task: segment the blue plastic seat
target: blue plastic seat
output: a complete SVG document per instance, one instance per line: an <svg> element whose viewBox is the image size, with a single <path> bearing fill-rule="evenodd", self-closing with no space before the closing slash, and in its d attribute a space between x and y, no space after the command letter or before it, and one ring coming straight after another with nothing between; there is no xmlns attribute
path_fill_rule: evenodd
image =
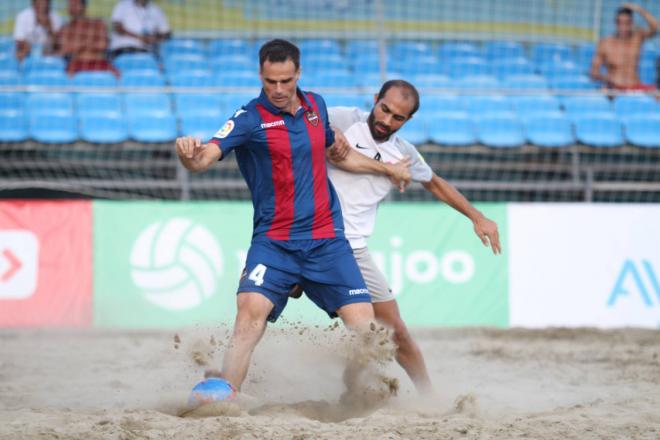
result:
<svg viewBox="0 0 660 440"><path fill-rule="evenodd" d="M390 45L388 52L391 58L406 58L410 56L433 56L433 49L429 43L417 41L396 41Z"/></svg>
<svg viewBox="0 0 660 440"><path fill-rule="evenodd" d="M127 124L122 114L106 115L81 115L79 119L80 129L80 136L82 140L93 143L109 144L125 142L128 138Z"/></svg>
<svg viewBox="0 0 660 440"><path fill-rule="evenodd" d="M411 75L409 80L414 86L420 90L428 88L441 88L445 89L452 88L453 84L448 76L439 74L420 74L416 75Z"/></svg>
<svg viewBox="0 0 660 440"><path fill-rule="evenodd" d="M11 70L2 70L0 73L0 86L20 86L22 83L21 77L19 76L18 72Z"/></svg>
<svg viewBox="0 0 660 440"><path fill-rule="evenodd" d="M250 73L255 76L258 76L258 64L254 59L250 59L241 55L234 55L230 56L220 56L210 59L207 67L214 73L226 75L232 74L237 72Z"/></svg>
<svg viewBox="0 0 660 440"><path fill-rule="evenodd" d="M531 90L546 91L549 87L549 86L546 80L543 76L531 74L525 75L513 75L505 77L502 82L502 86L507 89L516 90Z"/></svg>
<svg viewBox="0 0 660 440"><path fill-rule="evenodd" d="M557 92L568 91L589 90L593 90L597 88L597 84L584 75L577 75L573 76L564 76L556 77L551 79L551 88Z"/></svg>
<svg viewBox="0 0 660 440"><path fill-rule="evenodd" d="M540 43L532 46L531 58L534 63L538 65L544 64L551 61L574 61L573 48L567 44L555 43Z"/></svg>
<svg viewBox="0 0 660 440"><path fill-rule="evenodd" d="M14 38L10 35L4 35L0 36L0 53L8 53L12 56L16 56L14 55L15 43Z"/></svg>
<svg viewBox="0 0 660 440"><path fill-rule="evenodd" d="M141 117L137 118L133 117L129 118L129 134L131 138L139 142L156 143L170 142L176 138L178 134L176 117L172 114L153 114L148 117Z"/></svg>
<svg viewBox="0 0 660 440"><path fill-rule="evenodd" d="M172 115L172 105L170 96L166 94L156 93L136 93L134 94L128 94L124 95L124 107L129 120L139 118L146 116L150 117L156 115Z"/></svg>
<svg viewBox="0 0 660 440"><path fill-rule="evenodd" d="M581 69L574 63L570 61L551 61L551 62L539 65L539 72L547 78L551 80L558 77L572 76L576 76L582 74Z"/></svg>
<svg viewBox="0 0 660 440"><path fill-rule="evenodd" d="M164 77L160 72L151 70L129 70L122 73L119 84L122 87L164 87L166 83Z"/></svg>
<svg viewBox="0 0 660 440"><path fill-rule="evenodd" d="M463 146L475 144L476 140L472 119L465 112L447 111L442 111L429 114L428 120L429 135L432 141L440 145L457 146Z"/></svg>
<svg viewBox="0 0 660 440"><path fill-rule="evenodd" d="M388 65L388 70L394 71L398 71L406 75L435 74L439 74L442 69L442 64L434 57L425 56L423 57L420 56L396 61L392 60Z"/></svg>
<svg viewBox="0 0 660 440"><path fill-rule="evenodd" d="M65 93L30 93L27 97L26 106L28 115L31 117L42 115L60 115L69 116L74 114L74 105L73 94Z"/></svg>
<svg viewBox="0 0 660 440"><path fill-rule="evenodd" d="M214 85L218 87L231 87L252 88L258 91L262 85L258 75L256 72L228 72L221 71L217 72L212 72L215 81Z"/></svg>
<svg viewBox="0 0 660 440"><path fill-rule="evenodd" d="M162 57L166 58L171 55L176 54L181 54L204 55L205 49L201 41L193 39L176 38L172 38L167 40L160 45L160 53Z"/></svg>
<svg viewBox="0 0 660 440"><path fill-rule="evenodd" d="M60 57L51 56L37 57L30 56L24 60L21 66L22 71L26 74L33 72L58 72L65 73L66 64L64 60Z"/></svg>
<svg viewBox="0 0 660 440"><path fill-rule="evenodd" d="M508 148L521 146L525 143L525 139L522 126L519 120L514 113L500 113L498 114L487 114L476 119L476 126L477 138L479 142L489 147L504 148Z"/></svg>
<svg viewBox="0 0 660 440"><path fill-rule="evenodd" d="M641 60L639 65L638 74L639 72L640 81L645 84L655 84L656 78L656 62L651 60Z"/></svg>
<svg viewBox="0 0 660 440"><path fill-rule="evenodd" d="M422 144L428 141L429 138L426 119L422 111L413 116L413 118L407 121L397 133L404 139L411 143L418 145Z"/></svg>
<svg viewBox="0 0 660 440"><path fill-rule="evenodd" d="M551 113L561 113L560 102L555 96L549 95L529 95L527 96L516 96L511 98L513 106L516 112L521 119L534 115Z"/></svg>
<svg viewBox="0 0 660 440"><path fill-rule="evenodd" d="M65 87L71 85L71 81L65 73L54 71L31 71L24 79L24 84L28 86L37 87Z"/></svg>
<svg viewBox="0 0 660 440"><path fill-rule="evenodd" d="M164 69L166 73L171 74L188 71L201 70L205 70L209 69L209 61L204 57L199 55L189 54L174 54L164 59Z"/></svg>
<svg viewBox="0 0 660 440"><path fill-rule="evenodd" d="M610 101L604 96L600 95L598 96L567 96L562 98L562 104L569 117L573 118L585 115L597 113L612 113L612 107Z"/></svg>
<svg viewBox="0 0 660 440"><path fill-rule="evenodd" d="M477 58L471 58L467 59L458 59L450 61L446 63L441 63L442 68L440 73L446 73L452 78L459 79L469 75L480 75L489 74L491 70L487 63Z"/></svg>
<svg viewBox="0 0 660 440"><path fill-rule="evenodd" d="M484 56L490 61L524 58L525 55L523 45L517 42L505 41L494 41L485 43L484 48Z"/></svg>
<svg viewBox="0 0 660 440"><path fill-rule="evenodd" d="M595 43L583 43L577 47L576 52L576 58L577 64L582 70L586 72L590 69L595 51Z"/></svg>
<svg viewBox="0 0 660 440"><path fill-rule="evenodd" d="M177 114L179 115L179 118L200 116L201 117L213 117L221 120L227 117L227 113L235 109L229 110L225 108L225 101L221 94L202 94L180 93L174 95L174 100Z"/></svg>
<svg viewBox="0 0 660 440"><path fill-rule="evenodd" d="M655 114L641 115L637 115L624 119L624 128L627 141L636 146L648 148L660 148L660 114L656 113Z"/></svg>
<svg viewBox="0 0 660 440"><path fill-rule="evenodd" d="M71 86L90 87L116 87L118 82L114 74L110 72L102 72L91 71L87 72L81 72L77 73L71 78Z"/></svg>
<svg viewBox="0 0 660 440"><path fill-rule="evenodd" d="M5 51L0 51L0 70L7 70L18 71L19 65L15 55L13 52Z"/></svg>
<svg viewBox="0 0 660 440"><path fill-rule="evenodd" d="M363 56L359 58L348 59L353 71L356 75L371 74L380 72L380 60L377 53L372 53L372 54Z"/></svg>
<svg viewBox="0 0 660 440"><path fill-rule="evenodd" d="M614 110L618 117L622 118L626 118L638 115L660 114L660 104L657 103L655 99L647 95L642 95L637 94L633 95L619 95L614 101Z"/></svg>
<svg viewBox="0 0 660 440"><path fill-rule="evenodd" d="M559 112L551 114L550 113L533 115L524 119L525 130L527 139L534 144L543 147L563 147L573 144L575 140L569 119Z"/></svg>
<svg viewBox="0 0 660 440"><path fill-rule="evenodd" d="M448 112L467 112L467 98L463 96L449 95L430 95L422 97L426 111L430 113L439 112L445 113Z"/></svg>
<svg viewBox="0 0 660 440"><path fill-rule="evenodd" d="M135 54L124 54L120 55L114 59L113 63L117 69L118 69L123 73L132 70L150 70L159 71L160 68L157 60L153 55L146 53L137 53Z"/></svg>
<svg viewBox="0 0 660 440"><path fill-rule="evenodd" d="M455 86L460 89L488 90L494 90L502 87L498 80L494 76L488 75L468 75L464 77L459 79L455 81Z"/></svg>
<svg viewBox="0 0 660 440"><path fill-rule="evenodd" d="M78 139L78 129L77 118L72 114L67 115L61 114L40 114L40 115L30 115L30 137L40 142L50 144L71 143Z"/></svg>
<svg viewBox="0 0 660 440"><path fill-rule="evenodd" d="M345 107L356 107L365 110L369 109L373 103L373 97L371 100L366 96L353 93L345 94L347 93L333 93L324 93L323 96L328 107L340 106Z"/></svg>
<svg viewBox="0 0 660 440"><path fill-rule="evenodd" d="M216 80L208 70L191 70L189 71L174 72L168 76L169 82L173 87L212 87L216 85Z"/></svg>
<svg viewBox="0 0 660 440"><path fill-rule="evenodd" d="M211 139L214 135L222 126L227 118L222 118L210 116L192 115L182 114L180 118L181 127L180 134L186 136L193 136L198 138L205 142Z"/></svg>
<svg viewBox="0 0 660 440"><path fill-rule="evenodd" d="M316 53L317 54L310 54L302 57L301 62L305 72L327 72L328 75L331 75L333 71L349 70L349 64L343 57L337 54L328 56Z"/></svg>
<svg viewBox="0 0 660 440"><path fill-rule="evenodd" d="M356 78L351 72L345 71L347 72L336 72L332 75L319 74L315 75L302 75L301 82L306 88L323 87L357 87L358 85Z"/></svg>
<svg viewBox="0 0 660 440"><path fill-rule="evenodd" d="M489 72L499 78L504 78L515 75L530 75L535 74L535 67L524 58L505 58L503 59L496 59L491 62L489 68Z"/></svg>
<svg viewBox="0 0 660 440"><path fill-rule="evenodd" d="M331 39L308 39L300 41L298 46L302 54L309 53L320 53L329 56L341 55L341 49L337 40Z"/></svg>
<svg viewBox="0 0 660 440"><path fill-rule="evenodd" d="M449 42L441 45L437 52L439 59L443 62L459 58L478 58L482 56L481 52L475 44L462 42L463 43L453 43Z"/></svg>
<svg viewBox="0 0 660 440"><path fill-rule="evenodd" d="M0 114L21 114L25 112L25 94L18 92L0 92Z"/></svg>
<svg viewBox="0 0 660 440"><path fill-rule="evenodd" d="M0 112L0 142L20 142L26 140L28 137L28 124L25 115L21 112L5 113L7 112Z"/></svg>
<svg viewBox="0 0 660 440"><path fill-rule="evenodd" d="M489 96L468 96L464 98L467 103L467 109L469 114L474 117L479 117L487 114L508 113L512 112L513 108L510 99L504 96L496 95L491 95Z"/></svg>
<svg viewBox="0 0 660 440"><path fill-rule="evenodd" d="M249 43L244 39L218 39L209 41L207 52L210 58L220 55L240 55L251 56Z"/></svg>
<svg viewBox="0 0 660 440"><path fill-rule="evenodd" d="M380 49L380 45L379 41L375 40L349 40L346 45L346 55L348 59L356 59L361 57L370 55L374 54L378 54Z"/></svg>
<svg viewBox="0 0 660 440"><path fill-rule="evenodd" d="M596 147L615 147L623 144L623 139L621 123L615 116L601 113L602 114L584 115L580 116L573 119L576 137L578 141L584 144Z"/></svg>
<svg viewBox="0 0 660 440"><path fill-rule="evenodd" d="M109 117L120 116L124 113L122 104L121 95L114 93L79 93L76 97L76 106L79 117Z"/></svg>

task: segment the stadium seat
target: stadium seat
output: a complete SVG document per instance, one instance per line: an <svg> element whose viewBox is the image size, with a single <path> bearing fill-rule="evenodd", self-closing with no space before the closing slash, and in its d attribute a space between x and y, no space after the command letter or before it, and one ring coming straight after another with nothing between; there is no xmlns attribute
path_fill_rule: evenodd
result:
<svg viewBox="0 0 660 440"><path fill-rule="evenodd" d="M156 93L136 93L134 94L128 94L124 95L124 107L128 116L129 122L134 119L140 119L145 116L164 115L172 115L172 106L170 96L166 94Z"/></svg>
<svg viewBox="0 0 660 440"><path fill-rule="evenodd" d="M355 58L349 59L349 62L353 71L356 75L360 75L380 72L380 60L377 52Z"/></svg>
<svg viewBox="0 0 660 440"><path fill-rule="evenodd" d="M430 113L439 112L445 113L446 112L467 112L467 104L466 97L451 95L429 95L422 98L424 103L425 111Z"/></svg>
<svg viewBox="0 0 660 440"><path fill-rule="evenodd" d="M0 71L9 70L14 71L18 71L19 65L17 60L15 56L12 52L7 51L7 52L0 51Z"/></svg>
<svg viewBox="0 0 660 440"><path fill-rule="evenodd" d="M486 42L484 49L484 54L487 60L492 61L511 59L517 59L524 58L525 56L523 45L517 42L503 41L494 41L492 42Z"/></svg>
<svg viewBox="0 0 660 440"><path fill-rule="evenodd" d="M306 56L302 56L301 63L305 72L322 72L331 75L333 71L349 70L349 63L341 56L336 54L328 56L316 53L318 54L311 54Z"/></svg>
<svg viewBox="0 0 660 440"><path fill-rule="evenodd" d="M437 88L448 89L453 87L453 84L448 76L439 74L421 74L417 75L411 75L408 79L415 87L421 90L431 88Z"/></svg>
<svg viewBox="0 0 660 440"><path fill-rule="evenodd" d="M511 102L507 97L498 95L492 95L490 96L468 96L464 98L466 100L468 113L473 117L480 117L484 115L501 113L508 114L513 111Z"/></svg>
<svg viewBox="0 0 660 440"><path fill-rule="evenodd" d="M180 135L185 136L192 136L200 138L203 142L210 140L214 135L223 125L227 118L221 118L210 116L192 115L184 115L180 115L180 127L181 125Z"/></svg>
<svg viewBox="0 0 660 440"><path fill-rule="evenodd" d="M511 98L513 106L519 117L524 120L525 118L536 115L561 113L560 102L555 96L549 95L531 95L529 96L515 96Z"/></svg>
<svg viewBox="0 0 660 440"><path fill-rule="evenodd" d="M164 71L169 74L174 74L188 71L201 70L205 70L209 69L209 63L206 58L200 55L188 54L174 54L164 59Z"/></svg>
<svg viewBox="0 0 660 440"><path fill-rule="evenodd" d="M123 73L133 70L149 70L158 71L160 70L158 62L154 56L150 54L122 54L115 58L113 62L114 66Z"/></svg>
<svg viewBox="0 0 660 440"><path fill-rule="evenodd" d="M565 61L560 60L556 61L553 61L539 65L539 70L541 74L550 80L554 78L560 77L571 76L576 76L587 72L585 71L583 72L576 64L571 61Z"/></svg>
<svg viewBox="0 0 660 440"><path fill-rule="evenodd" d="M650 148L660 148L660 113L653 113L655 114L641 115L637 115L624 119L624 128L627 141L636 146Z"/></svg>
<svg viewBox="0 0 660 440"><path fill-rule="evenodd" d="M258 92L261 87L261 82L257 73L255 72L230 72L220 71L214 73L215 86L220 87L230 87L253 88Z"/></svg>
<svg viewBox="0 0 660 440"><path fill-rule="evenodd" d="M301 83L307 88L313 89L315 87L357 87L358 85L356 78L352 73L347 71L342 73L336 72L332 75L326 75L322 73L308 75L304 75L301 79Z"/></svg>
<svg viewBox="0 0 660 440"><path fill-rule="evenodd" d="M656 78L656 62L651 60L641 60L639 66L639 72L640 81L645 84L655 84Z"/></svg>
<svg viewBox="0 0 660 440"><path fill-rule="evenodd" d="M358 85L364 88L369 92L373 92L374 93L378 92L383 82L390 79L398 79L402 77L401 73L395 72L387 72L386 76L384 80L379 72L373 72L369 73L358 73L354 74L355 79Z"/></svg>
<svg viewBox="0 0 660 440"><path fill-rule="evenodd" d="M534 64L541 65L551 61L574 61L574 56L572 47L566 44L556 43L540 43L532 46L531 59Z"/></svg>
<svg viewBox="0 0 660 440"><path fill-rule="evenodd" d="M148 117L132 118L129 119L129 134L131 138L139 142L156 143L169 142L174 140L177 136L177 122L174 114L164 114L153 114Z"/></svg>
<svg viewBox="0 0 660 440"><path fill-rule="evenodd" d="M246 40L242 39L218 39L209 41L207 53L210 58L218 56L237 55L251 56L250 51L250 47Z"/></svg>
<svg viewBox="0 0 660 440"><path fill-rule="evenodd" d="M411 57L397 61L399 62L390 62L388 65L388 70L400 72L405 75L434 74L438 74L441 70L442 64L434 57L425 56L421 57Z"/></svg>
<svg viewBox="0 0 660 440"><path fill-rule="evenodd" d="M422 144L428 141L429 137L427 127L427 122L423 113L419 112L411 119L407 121L399 131L398 134L404 139L411 143L418 145Z"/></svg>
<svg viewBox="0 0 660 440"><path fill-rule="evenodd" d="M597 96L568 96L562 98L562 104L570 119L588 114L599 113L612 113L612 107L610 101L604 96L601 95Z"/></svg>
<svg viewBox="0 0 660 440"><path fill-rule="evenodd" d="M204 47L201 41L193 39L172 38L160 44L160 53L163 59L175 54L187 54L204 56Z"/></svg>
<svg viewBox="0 0 660 440"><path fill-rule="evenodd" d="M535 67L524 58L507 58L499 60L497 59L489 63L489 73L498 77L499 78L504 78L516 75L530 75L535 74Z"/></svg>
<svg viewBox="0 0 660 440"><path fill-rule="evenodd" d="M625 118L642 115L660 114L660 104L653 98L647 95L633 94L635 95L619 95L614 101L614 110L618 117L625 119Z"/></svg>
<svg viewBox="0 0 660 440"><path fill-rule="evenodd" d="M30 93L27 97L26 106L28 115L31 117L36 117L42 115L51 115L70 116L74 114L74 105L73 94L65 93Z"/></svg>
<svg viewBox="0 0 660 440"><path fill-rule="evenodd" d="M22 85L22 81L20 76L16 71L8 70L2 70L0 73L0 86L18 86Z"/></svg>
<svg viewBox="0 0 660 440"><path fill-rule="evenodd" d="M15 51L15 42L13 37L9 35L0 36L0 53L4 54L8 54L15 58L14 49Z"/></svg>
<svg viewBox="0 0 660 440"><path fill-rule="evenodd" d="M176 111L180 119L197 116L202 117L213 117L219 120L223 120L227 118L229 112L235 109L227 110L225 107L225 102L221 94L200 94L180 93L174 95Z"/></svg>
<svg viewBox="0 0 660 440"><path fill-rule="evenodd" d="M35 57L30 56L23 61L21 65L21 68L25 75L34 72L58 72L65 73L66 64L63 58L53 56Z"/></svg>
<svg viewBox="0 0 660 440"><path fill-rule="evenodd" d="M111 117L120 116L124 114L120 95L115 93L80 93L76 95L76 106L79 117Z"/></svg>
<svg viewBox="0 0 660 440"><path fill-rule="evenodd" d="M315 53L327 55L328 57L341 56L341 49L339 43L333 39L307 39L299 42L298 46L302 55Z"/></svg>
<svg viewBox="0 0 660 440"><path fill-rule="evenodd" d="M438 57L441 62L445 62L456 59L465 58L480 58L482 55L480 50L475 44L469 43L453 43L452 42L441 44L437 52Z"/></svg>
<svg viewBox="0 0 660 440"><path fill-rule="evenodd" d="M166 83L164 77L160 72L152 70L129 70L122 73L119 84L122 87L145 87L149 88L156 87L164 87Z"/></svg>
<svg viewBox="0 0 660 440"><path fill-rule="evenodd" d="M427 118L430 139L434 142L441 145L456 146L462 146L475 144L476 140L472 120L465 112L447 111L430 113Z"/></svg>
<svg viewBox="0 0 660 440"><path fill-rule="evenodd" d="M20 142L26 140L28 137L28 125L26 117L22 112L16 112L10 113L4 112L0 112L0 142Z"/></svg>
<svg viewBox="0 0 660 440"><path fill-rule="evenodd" d="M623 139L621 125L619 121L614 115L602 114L597 114L593 115L582 115L573 119L577 141L590 146L599 147L615 147L623 144Z"/></svg>
<svg viewBox="0 0 660 440"><path fill-rule="evenodd" d="M0 114L21 114L25 112L25 96L23 93L15 92L0 92Z"/></svg>
<svg viewBox="0 0 660 440"><path fill-rule="evenodd" d="M347 94L343 93L324 93L323 96L328 107L338 106L349 107L356 107L365 110L369 109L373 103L373 98L370 100L368 96L351 93Z"/></svg>
<svg viewBox="0 0 660 440"><path fill-rule="evenodd" d="M388 52L391 58L404 59L413 56L434 56L431 45L429 43L417 41L395 41L390 46Z"/></svg>
<svg viewBox="0 0 660 440"><path fill-rule="evenodd" d="M564 76L556 77L551 79L551 88L557 92L566 92L582 90L594 90L599 86L584 75L576 75L574 76Z"/></svg>
<svg viewBox="0 0 660 440"><path fill-rule="evenodd" d="M39 87L65 87L71 85L71 81L67 75L62 72L52 71L33 71L24 77L24 83L26 86Z"/></svg>
<svg viewBox="0 0 660 440"><path fill-rule="evenodd" d="M39 142L50 144L71 143L78 139L78 133L77 118L72 114L67 115L61 114L42 114L36 115L32 114L30 117L30 137Z"/></svg>
<svg viewBox="0 0 660 440"><path fill-rule="evenodd" d="M575 142L570 121L567 117L558 112L553 114L548 113L529 116L524 121L526 136L530 143L543 147L562 147L570 145Z"/></svg>
<svg viewBox="0 0 660 440"><path fill-rule="evenodd" d="M577 53L576 58L577 64L582 71L587 71L590 69L593 58L595 51L595 43L585 43L578 46L576 51Z"/></svg>
<svg viewBox="0 0 660 440"><path fill-rule="evenodd" d="M479 142L489 147L506 148L522 146L525 142L522 126L514 113L501 113L497 114L488 114L476 118L476 126L477 138Z"/></svg>
<svg viewBox="0 0 660 440"><path fill-rule="evenodd" d="M216 85L216 80L209 70L191 70L185 71L171 73L168 77L170 85L174 87L212 87Z"/></svg>
<svg viewBox="0 0 660 440"><path fill-rule="evenodd" d="M549 86L546 80L543 76L531 74L526 74L522 75L515 75L507 76L502 80L502 85L505 89L516 90L531 90L546 91L549 87Z"/></svg>
<svg viewBox="0 0 660 440"><path fill-rule="evenodd" d="M82 72L77 73L71 78L71 86L90 87L116 87L118 83L115 75L110 72L92 71Z"/></svg>
<svg viewBox="0 0 660 440"><path fill-rule="evenodd" d="M232 74L235 72L243 72L252 74L253 76L257 76L258 72L258 63L253 59L240 55L228 55L224 56L218 56L209 60L207 67L214 73L227 75Z"/></svg>
<svg viewBox="0 0 660 440"><path fill-rule="evenodd" d="M455 81L455 86L460 89L489 90L494 90L502 87L498 80L494 76L488 75L468 75Z"/></svg>
<svg viewBox="0 0 660 440"><path fill-rule="evenodd" d="M128 139L127 124L122 114L97 115L81 115L79 119L80 127L80 136L82 140L93 143L107 144L124 142Z"/></svg>
<svg viewBox="0 0 660 440"><path fill-rule="evenodd" d="M438 73L444 73L450 76L451 78L456 79L462 78L469 75L482 75L490 73L491 69L484 61L478 58L467 58L465 59L458 59L450 61L446 63L440 63L441 67L441 71Z"/></svg>
<svg viewBox="0 0 660 440"><path fill-rule="evenodd" d="M346 57L350 60L359 58L363 56L368 56L372 54L378 54L380 49L380 45L379 41L375 40L348 40L346 47Z"/></svg>
<svg viewBox="0 0 660 440"><path fill-rule="evenodd" d="M222 100L224 108L227 112L227 118L233 114L236 111L249 103L253 99L257 97L257 95L249 93L226 93L221 95Z"/></svg>

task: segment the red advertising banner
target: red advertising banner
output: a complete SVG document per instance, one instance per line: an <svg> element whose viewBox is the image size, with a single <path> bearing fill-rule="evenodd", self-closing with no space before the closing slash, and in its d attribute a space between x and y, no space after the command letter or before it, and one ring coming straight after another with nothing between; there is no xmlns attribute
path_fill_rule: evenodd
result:
<svg viewBox="0 0 660 440"><path fill-rule="evenodd" d="M0 201L0 327L19 326L90 326L92 321L92 207L89 201Z"/></svg>

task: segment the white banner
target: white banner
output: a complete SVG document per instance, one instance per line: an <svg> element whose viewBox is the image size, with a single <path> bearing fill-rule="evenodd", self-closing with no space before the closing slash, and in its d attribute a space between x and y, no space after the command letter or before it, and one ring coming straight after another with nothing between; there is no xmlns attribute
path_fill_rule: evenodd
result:
<svg viewBox="0 0 660 440"><path fill-rule="evenodd" d="M509 284L510 325L530 327L563 326L584 326L607 327L632 326L660 328L660 205L576 204L509 204Z"/></svg>

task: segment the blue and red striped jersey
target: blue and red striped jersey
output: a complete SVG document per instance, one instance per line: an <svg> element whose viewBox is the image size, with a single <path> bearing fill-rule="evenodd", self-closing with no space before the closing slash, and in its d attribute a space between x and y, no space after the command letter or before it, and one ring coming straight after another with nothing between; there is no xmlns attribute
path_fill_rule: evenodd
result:
<svg viewBox="0 0 660 440"><path fill-rule="evenodd" d="M317 239L339 237L344 237L342 216L338 197L327 175L325 150L334 143L334 133L330 127L325 103L322 97L314 93L297 90L302 104L295 115L282 111L270 103L262 89L261 95L237 111L214 136L211 141L221 148L223 158L235 149L239 168L250 189L254 208L253 229L253 240L265 237L276 240Z"/></svg>

